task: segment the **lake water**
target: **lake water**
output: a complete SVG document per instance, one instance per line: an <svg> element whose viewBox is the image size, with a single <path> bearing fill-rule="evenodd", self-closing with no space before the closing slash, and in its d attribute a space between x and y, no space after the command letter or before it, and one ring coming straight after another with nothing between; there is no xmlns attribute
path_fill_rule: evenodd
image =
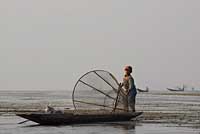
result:
<svg viewBox="0 0 200 134"><path fill-rule="evenodd" d="M200 106L200 96L175 95L159 93L150 93L138 94L136 110L143 111L146 113L152 112L165 112L167 111L171 113L176 112L183 112L183 111L192 113L193 116L194 112L197 116L193 117L197 120L189 123L190 120L186 120L184 119L182 123L171 123L169 122L159 123L153 119L141 118L137 121L121 122L106 123L94 124L86 124L88 125L81 124L77 125L57 126L56 127L50 126L40 126L33 122L29 122L22 124L17 124L25 120L25 119L15 116L13 112L9 112L15 109L43 109L48 103L61 109L67 107L72 107L71 95L71 91L0 91L0 134L51 134L75 134L79 133L84 134L106 134L110 133L121 134L167 134L171 133L176 134L200 134L200 129L197 124L200 123L198 114Z"/></svg>

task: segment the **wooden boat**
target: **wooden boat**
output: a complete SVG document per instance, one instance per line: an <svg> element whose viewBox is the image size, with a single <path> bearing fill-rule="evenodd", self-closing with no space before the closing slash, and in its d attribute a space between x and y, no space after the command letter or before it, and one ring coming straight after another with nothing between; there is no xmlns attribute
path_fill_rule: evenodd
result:
<svg viewBox="0 0 200 134"><path fill-rule="evenodd" d="M178 89L166 88L170 91L184 91L184 89Z"/></svg>
<svg viewBox="0 0 200 134"><path fill-rule="evenodd" d="M142 112L136 112L132 113L128 112L121 112L123 111L115 112L94 110L84 111L86 110L81 111L81 110L68 110L63 113L52 113L38 112L30 113L16 114L19 116L34 122L39 124L42 125L65 125L74 124L93 123L106 122L125 121L130 121L131 119L136 117L142 114Z"/></svg>
<svg viewBox="0 0 200 134"><path fill-rule="evenodd" d="M166 88L170 91L185 91L186 87L186 85L184 85L181 87L178 86L176 89L172 88L174 89L170 88Z"/></svg>
<svg viewBox="0 0 200 134"><path fill-rule="evenodd" d="M72 93L72 99L74 110L67 109L61 112L60 111L56 111L53 107L47 106L44 112L22 113L17 115L24 118L42 125L56 125L73 124L88 123L107 122L124 121L128 121L142 114L142 112L126 112L121 106L124 102L123 100L125 96L122 91L119 83L114 76L110 73L106 71L102 70L95 70L87 73L82 76L77 82ZM94 110L87 110L92 109Z"/></svg>

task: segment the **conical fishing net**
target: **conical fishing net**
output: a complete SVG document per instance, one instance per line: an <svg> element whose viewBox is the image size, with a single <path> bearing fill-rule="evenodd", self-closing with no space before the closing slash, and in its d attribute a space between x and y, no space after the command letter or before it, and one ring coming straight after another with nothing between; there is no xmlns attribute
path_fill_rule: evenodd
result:
<svg viewBox="0 0 200 134"><path fill-rule="evenodd" d="M74 107L76 109L103 109L110 110L114 109L114 108L117 101L117 106L116 109L121 109L122 111L123 95L119 87L119 84L115 77L110 73L106 71L102 70L93 70L95 71L91 71L83 75L77 82L74 88L72 96Z"/></svg>

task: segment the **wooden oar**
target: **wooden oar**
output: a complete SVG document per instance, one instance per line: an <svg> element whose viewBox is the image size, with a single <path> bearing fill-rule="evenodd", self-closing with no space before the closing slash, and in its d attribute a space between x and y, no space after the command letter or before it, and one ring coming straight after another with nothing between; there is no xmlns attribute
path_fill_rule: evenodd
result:
<svg viewBox="0 0 200 134"><path fill-rule="evenodd" d="M122 88L122 85L120 83L119 85L117 93L117 96L115 102L114 109L113 107L113 111L114 113L117 107L118 100L120 92Z"/></svg>

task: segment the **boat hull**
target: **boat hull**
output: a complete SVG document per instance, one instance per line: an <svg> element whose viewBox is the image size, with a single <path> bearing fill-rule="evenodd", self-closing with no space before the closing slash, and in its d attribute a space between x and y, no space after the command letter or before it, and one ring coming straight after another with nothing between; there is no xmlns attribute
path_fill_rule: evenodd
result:
<svg viewBox="0 0 200 134"><path fill-rule="evenodd" d="M61 113L44 113L34 112L36 113L32 113L16 114L19 116L29 120L37 123L41 125L52 125L77 124L101 122L107 122L124 121L128 121L142 114L142 112L128 113L130 112L115 112L99 113L101 112L93 113L77 113L79 114L73 112Z"/></svg>

